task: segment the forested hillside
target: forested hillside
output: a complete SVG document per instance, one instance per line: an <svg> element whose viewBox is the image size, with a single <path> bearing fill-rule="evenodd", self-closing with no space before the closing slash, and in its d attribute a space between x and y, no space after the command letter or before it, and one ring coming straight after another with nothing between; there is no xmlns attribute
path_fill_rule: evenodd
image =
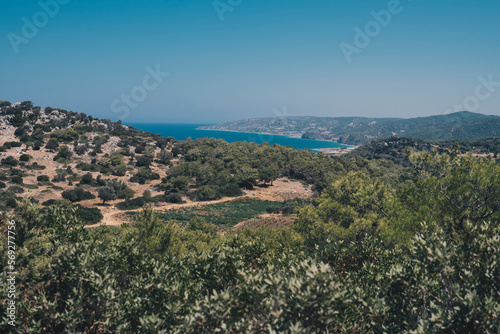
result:
<svg viewBox="0 0 500 334"><path fill-rule="evenodd" d="M0 104L1 149L0 184L2 238L0 243L1 289L15 289L15 327L9 324L11 311L2 307L1 333L420 333L498 333L500 329L500 162L491 154L478 157L461 152L461 144L447 142L442 145L409 138L391 138L378 141L340 157L329 157L320 153L267 144L231 143L213 139L178 141L86 115L53 108L40 109L29 102L12 105L6 101ZM115 226L90 225L105 219L110 209L124 211L124 222ZM470 145L484 147L494 139L486 139ZM3 306L13 300L2 294ZM15 284L7 280L15 270Z"/></svg>
<svg viewBox="0 0 500 334"><path fill-rule="evenodd" d="M355 145L365 144L377 139L396 136L416 138L428 140L467 139L486 137L500 137L500 117L485 115L463 111L451 114L407 119L391 118L338 117L288 117L253 119L243 120L205 127L206 129L287 135L301 138L337 141L344 144Z"/></svg>

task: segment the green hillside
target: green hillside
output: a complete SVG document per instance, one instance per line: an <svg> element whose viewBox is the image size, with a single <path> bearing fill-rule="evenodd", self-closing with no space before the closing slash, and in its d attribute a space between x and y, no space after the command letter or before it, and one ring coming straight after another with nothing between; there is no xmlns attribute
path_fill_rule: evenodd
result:
<svg viewBox="0 0 500 334"><path fill-rule="evenodd" d="M491 116L463 111L451 114L407 119L395 118L333 117L289 117L273 118L251 119L225 123L208 127L204 129L249 132L285 135L309 139L332 140L345 144L356 145L364 144L376 139L385 138L396 136L418 138L428 140L469 139L500 136L500 116Z"/></svg>

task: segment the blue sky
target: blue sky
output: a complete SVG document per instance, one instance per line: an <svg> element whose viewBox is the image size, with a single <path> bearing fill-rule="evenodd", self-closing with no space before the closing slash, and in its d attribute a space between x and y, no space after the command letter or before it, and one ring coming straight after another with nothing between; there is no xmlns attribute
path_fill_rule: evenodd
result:
<svg viewBox="0 0 500 334"><path fill-rule="evenodd" d="M32 100L36 105L58 107L116 120L122 118L126 122L171 122L214 123L245 118L290 115L395 117L412 117L446 113L462 109L500 116L500 0L479 0L435 1L427 0L378 1L274 0L228 0L214 1L182 1L178 0L122 1L54 0L31 1L19 0L2 3L0 35L0 99L12 101ZM369 38L369 45L356 44L356 27ZM390 23L379 24L371 12L390 14ZM349 45L357 50L346 58L340 45ZM38 30L35 34L25 26L31 24ZM158 70L157 81L150 73ZM39 3L53 4L47 7Z"/></svg>

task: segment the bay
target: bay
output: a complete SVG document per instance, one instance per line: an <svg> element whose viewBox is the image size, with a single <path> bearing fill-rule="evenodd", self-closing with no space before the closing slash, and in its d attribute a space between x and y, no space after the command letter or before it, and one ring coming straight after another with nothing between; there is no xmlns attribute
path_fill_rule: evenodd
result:
<svg viewBox="0 0 500 334"><path fill-rule="evenodd" d="M157 134L167 137L173 137L177 140L185 140L188 138L194 139L205 138L212 138L223 139L229 143L241 141L252 142L260 144L266 142L272 145L277 144L283 146L290 146L297 149L308 149L312 150L316 149L325 148L345 147L346 146L335 142L293 138L277 135L267 135L251 133L208 130L198 130L197 128L201 126L207 126L212 124L195 124L157 123L130 123L124 125L132 126L140 130Z"/></svg>

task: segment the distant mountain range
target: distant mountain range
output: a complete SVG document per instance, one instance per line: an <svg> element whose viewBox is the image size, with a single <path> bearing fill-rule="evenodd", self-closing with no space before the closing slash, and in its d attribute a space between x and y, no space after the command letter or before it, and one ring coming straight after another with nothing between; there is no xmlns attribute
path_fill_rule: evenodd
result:
<svg viewBox="0 0 500 334"><path fill-rule="evenodd" d="M417 138L428 140L469 139L500 136L500 116L488 115L463 111L449 114L406 119L400 118L333 117L320 117L302 116L248 119L202 127L199 129L226 131L231 131L283 135L298 138L337 141L344 144L355 145L365 144L377 139L397 136Z"/></svg>

